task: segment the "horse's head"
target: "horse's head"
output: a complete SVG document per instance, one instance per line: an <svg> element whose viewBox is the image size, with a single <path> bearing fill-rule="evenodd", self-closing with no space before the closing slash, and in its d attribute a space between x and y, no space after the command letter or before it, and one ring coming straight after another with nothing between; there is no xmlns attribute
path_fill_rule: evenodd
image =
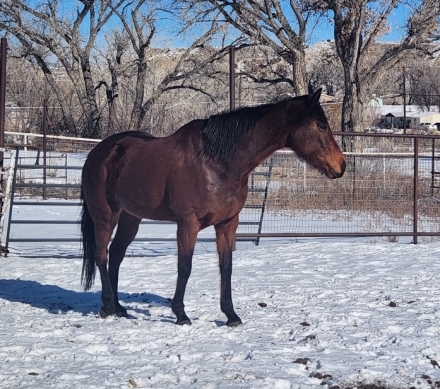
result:
<svg viewBox="0 0 440 389"><path fill-rule="evenodd" d="M342 177L346 167L345 157L335 140L333 136L325 114L319 102L321 92L321 88L311 95L293 99L289 102L291 103L288 126L292 129L291 130L287 140L287 146L294 150L300 158L304 159L308 163L324 173L328 177L333 179Z"/></svg>

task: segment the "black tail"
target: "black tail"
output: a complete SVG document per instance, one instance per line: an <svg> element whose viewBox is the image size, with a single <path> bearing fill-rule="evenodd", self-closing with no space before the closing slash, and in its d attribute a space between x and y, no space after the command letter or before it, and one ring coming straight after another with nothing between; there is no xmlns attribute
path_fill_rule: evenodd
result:
<svg viewBox="0 0 440 389"><path fill-rule="evenodd" d="M83 252L83 265L82 269L81 282L84 287L85 291L89 290L93 285L95 277L96 271L95 254L94 250L95 244L95 237L94 224L93 220L90 215L88 208L83 196L83 192L81 191L82 208L81 217L82 248Z"/></svg>

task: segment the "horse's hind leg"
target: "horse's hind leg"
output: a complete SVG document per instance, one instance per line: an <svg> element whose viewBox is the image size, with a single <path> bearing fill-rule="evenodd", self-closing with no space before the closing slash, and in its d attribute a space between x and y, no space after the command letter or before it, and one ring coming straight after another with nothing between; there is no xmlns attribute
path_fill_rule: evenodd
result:
<svg viewBox="0 0 440 389"><path fill-rule="evenodd" d="M136 236L141 219L124 212L122 212L119 217L117 231L109 249L109 270L108 268L111 288L113 292L114 298L115 314L118 316L123 317L127 316L127 312L125 308L121 306L118 300L118 285L119 269L125 255L127 248Z"/></svg>
<svg viewBox="0 0 440 389"><path fill-rule="evenodd" d="M119 212L113 212L109 210L104 210L102 208L100 213L96 212L93 217L95 225L95 250L96 264L100 274L102 289L101 299L104 305L101 308L99 313L102 318L106 317L115 313L114 297L107 267L108 263L108 246L112 233L117 222Z"/></svg>
<svg viewBox="0 0 440 389"><path fill-rule="evenodd" d="M231 287L232 263L232 256L233 248L235 243L236 231L238 224L238 214L235 217L225 222L215 225L217 250L219 255L219 263L221 279L221 290L220 303L222 312L226 315L228 319L226 324L229 326L237 326L243 323L235 312L233 307Z"/></svg>

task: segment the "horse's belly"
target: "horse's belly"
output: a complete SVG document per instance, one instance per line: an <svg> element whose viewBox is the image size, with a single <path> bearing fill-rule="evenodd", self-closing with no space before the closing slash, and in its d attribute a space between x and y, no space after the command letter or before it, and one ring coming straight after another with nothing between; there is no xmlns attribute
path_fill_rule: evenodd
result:
<svg viewBox="0 0 440 389"><path fill-rule="evenodd" d="M133 190L131 193L118 196L117 201L120 208L129 213L140 218L155 220L176 221L176 216L170 208L169 203L164 197L150 195L144 191L139 191Z"/></svg>
<svg viewBox="0 0 440 389"><path fill-rule="evenodd" d="M132 176L128 177L123 174L119 177L116 201L122 209L131 214L141 218L176 222L186 217L198 219L201 229L217 224L233 217L241 210L246 199L247 191L247 186L232 187L221 182L213 189L207 185L205 180L198 180L193 177L187 177L182 181L182 174L177 170L159 175L152 172L153 165L145 169L137 170L135 180Z"/></svg>
<svg viewBox="0 0 440 389"><path fill-rule="evenodd" d="M130 214L144 219L159 220L176 221L176 217L170 206L169 196L162 183L149 180L135 179L128 182L122 176L118 183L115 193L115 200L117 207L122 209Z"/></svg>

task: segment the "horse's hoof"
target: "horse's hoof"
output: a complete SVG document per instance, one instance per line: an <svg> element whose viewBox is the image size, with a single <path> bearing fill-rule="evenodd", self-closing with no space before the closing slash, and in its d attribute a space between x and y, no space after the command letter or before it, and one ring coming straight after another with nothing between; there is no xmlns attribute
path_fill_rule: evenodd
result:
<svg viewBox="0 0 440 389"><path fill-rule="evenodd" d="M190 319L188 318L184 318L186 319L177 320L175 323L175 324L180 325L190 325L192 324Z"/></svg>
<svg viewBox="0 0 440 389"><path fill-rule="evenodd" d="M100 308L99 315L102 318L108 318L106 317L110 316L114 314L114 312L111 312L111 313L106 310L104 306Z"/></svg>
<svg viewBox="0 0 440 389"><path fill-rule="evenodd" d="M116 312L116 316L119 317L128 317L128 315L127 310L121 307L123 309L118 309Z"/></svg>
<svg viewBox="0 0 440 389"><path fill-rule="evenodd" d="M241 320L241 319L238 318L238 321L237 319L233 320L228 320L226 324L229 327L236 327L243 324Z"/></svg>

